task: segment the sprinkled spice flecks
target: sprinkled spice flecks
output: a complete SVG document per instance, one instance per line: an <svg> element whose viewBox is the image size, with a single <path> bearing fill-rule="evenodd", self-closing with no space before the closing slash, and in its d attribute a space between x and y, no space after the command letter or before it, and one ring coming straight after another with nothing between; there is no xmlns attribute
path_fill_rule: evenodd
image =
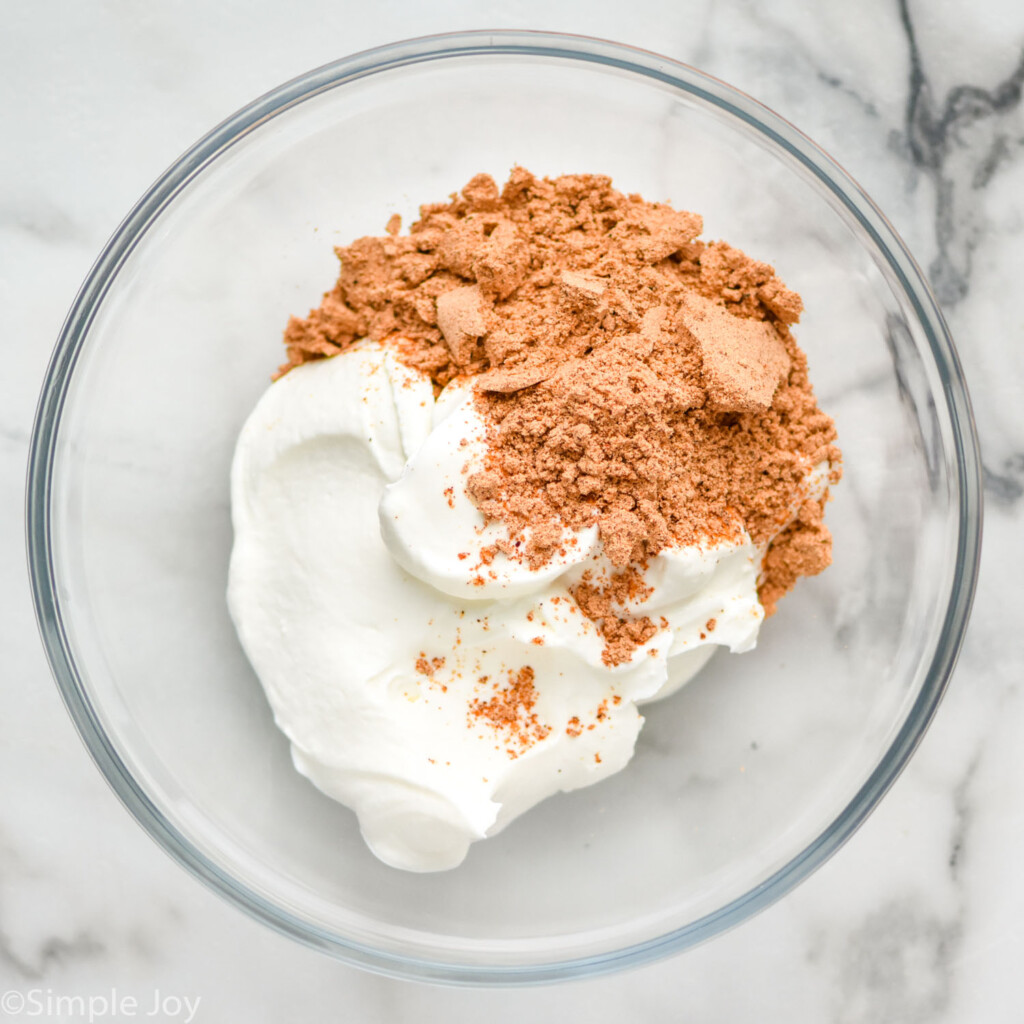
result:
<svg viewBox="0 0 1024 1024"><path fill-rule="evenodd" d="M570 592L584 615L595 623L605 643L602 653L602 662L610 667L629 661L636 647L643 645L657 633L658 628L648 616L631 617L622 608L630 600L643 601L653 590L644 584L642 576L636 567L630 565L625 570L615 573L603 583L598 583L588 569L580 581Z"/></svg>
<svg viewBox="0 0 1024 1024"><path fill-rule="evenodd" d="M524 666L517 671L509 671L506 685L492 683L492 694L488 699L476 698L470 703L468 718L470 726L483 723L504 734L508 744L507 753L514 759L531 746L547 737L551 731L551 727L541 722L535 710L538 694L534 684L535 674L531 666ZM485 685L490 681L486 675L477 680L480 685Z"/></svg>
<svg viewBox="0 0 1024 1024"><path fill-rule="evenodd" d="M426 676L432 676L444 667L446 659L442 656L438 656L428 659L426 652L421 651L415 663L415 669L417 673Z"/></svg>

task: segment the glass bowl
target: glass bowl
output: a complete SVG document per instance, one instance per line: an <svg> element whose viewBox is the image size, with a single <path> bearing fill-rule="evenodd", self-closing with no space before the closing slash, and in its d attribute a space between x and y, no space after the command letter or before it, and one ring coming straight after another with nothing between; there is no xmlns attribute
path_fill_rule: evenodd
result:
<svg viewBox="0 0 1024 1024"><path fill-rule="evenodd" d="M127 807L171 856L235 904L286 934L354 963L394 975L466 983L552 980L632 966L685 948L743 920L784 894L826 860L866 817L906 762L937 707L960 647L975 585L981 528L979 462L969 403L951 340L919 269L883 217L844 172L795 129L748 97L693 69L646 52L579 37L491 31L416 40L349 57L290 82L240 111L188 151L141 199L99 257L67 319L44 384L32 442L28 489L28 539L35 600L45 646L63 698L93 757ZM306 314L337 275L332 246L382 229L393 211L410 221L418 203L442 199L482 169L501 181L515 162L541 175L585 171L612 175L618 188L704 214L706 238L721 238L768 262L804 297L807 312L797 330L822 405L837 421L846 470L826 517L835 537L834 566L800 585L764 627L755 653L718 657L677 696L650 709L633 764L600 786L549 800L471 852L460 869L435 875L406 874L382 865L363 847L353 815L298 776L227 614L225 586L230 545L229 464L238 430L283 356L280 335L290 313Z"/></svg>

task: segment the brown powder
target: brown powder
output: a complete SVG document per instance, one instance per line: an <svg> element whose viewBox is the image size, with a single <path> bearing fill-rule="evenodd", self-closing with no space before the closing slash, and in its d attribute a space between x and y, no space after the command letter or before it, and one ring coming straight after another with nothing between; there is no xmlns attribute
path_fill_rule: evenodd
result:
<svg viewBox="0 0 1024 1024"><path fill-rule="evenodd" d="M709 404L720 412L759 413L769 409L778 386L788 378L791 362L782 339L769 322L735 317L723 308L699 296L689 296L679 313L680 330L700 349L702 364L702 379Z"/></svg>
<svg viewBox="0 0 1024 1024"><path fill-rule="evenodd" d="M608 177L581 174L542 180L517 167L501 191L487 175L477 175L450 202L424 205L406 237L392 220L386 236L361 239L336 251L342 263L338 282L306 319L292 318L285 333L288 361L280 370L342 351L358 337L394 338L405 361L429 374L438 389L459 375L479 375L477 401L490 431L487 465L468 480L468 491L485 515L504 521L532 566L542 564L562 543L562 529L597 525L607 556L619 569L642 562L668 544L732 539L745 527L756 543L769 545L758 592L768 614L799 576L819 572L830 560L831 542L818 501L806 501L806 474L817 462L830 461L830 483L841 475L833 421L819 409L807 376L806 359L789 330L802 310L801 299L778 280L772 268L721 242L700 242L701 217L614 190ZM610 587L614 581L580 583L575 599L605 635L608 664L617 664L656 630L650 619L623 617ZM798 507L800 518L780 533Z"/></svg>
<svg viewBox="0 0 1024 1024"><path fill-rule="evenodd" d="M831 563L832 537L823 523L824 501L808 500L801 506L797 519L775 538L765 557L762 578L759 588L759 597L767 615L774 614L777 602L796 582L800 577L820 573Z"/></svg>
<svg viewBox="0 0 1024 1024"><path fill-rule="evenodd" d="M648 616L632 617L623 609L627 601L641 602L653 593L653 588L644 584L641 572L631 564L623 571L614 573L603 585L595 581L590 571L585 572L580 582L570 592L584 615L594 623L605 644L602 654L602 662L610 667L629 661L635 648L644 644L656 634L658 628Z"/></svg>
<svg viewBox="0 0 1024 1024"><path fill-rule="evenodd" d="M428 659L425 652L421 651L415 663L415 669L417 673L426 676L432 676L444 667L446 659L442 656Z"/></svg>
<svg viewBox="0 0 1024 1024"><path fill-rule="evenodd" d="M533 744L546 738L551 731L550 727L540 721L534 709L537 699L537 692L534 683L535 674L531 666L525 666L517 672L509 671L507 685L492 684L493 694L488 700L477 698L471 702L468 717L470 725L482 722L489 725L504 736L507 754L513 759ZM484 677L479 682L486 683L488 678Z"/></svg>

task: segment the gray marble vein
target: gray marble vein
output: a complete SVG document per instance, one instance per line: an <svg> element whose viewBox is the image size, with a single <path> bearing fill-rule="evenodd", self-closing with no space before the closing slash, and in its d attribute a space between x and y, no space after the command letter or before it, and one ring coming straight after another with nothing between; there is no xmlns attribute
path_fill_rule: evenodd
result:
<svg viewBox="0 0 1024 1024"><path fill-rule="evenodd" d="M1024 48L1012 73L989 89L966 83L950 89L944 98L937 97L924 68L908 0L899 0L900 20L909 50L910 74L906 114L906 143L911 162L932 180L935 190L935 231L939 250L928 271L938 299L949 308L965 297L970 285L972 253L984 231L972 197L991 180L998 167L1011 158L1012 150L1024 144L1024 119L1020 106L1024 74Z"/></svg>
<svg viewBox="0 0 1024 1024"><path fill-rule="evenodd" d="M1014 506L1024 494L1024 453L1017 453L1002 460L997 470L987 464L983 464L984 484L986 495L993 501L1000 505L1007 506Z"/></svg>

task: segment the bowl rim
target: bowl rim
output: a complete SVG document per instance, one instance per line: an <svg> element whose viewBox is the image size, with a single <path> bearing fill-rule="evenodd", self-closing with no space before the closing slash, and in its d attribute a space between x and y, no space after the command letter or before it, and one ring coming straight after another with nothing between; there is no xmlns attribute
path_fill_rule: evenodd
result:
<svg viewBox="0 0 1024 1024"><path fill-rule="evenodd" d="M359 52L309 71L259 97L212 129L170 166L133 207L102 250L77 295L62 328L44 378L31 436L26 484L26 541L35 614L46 655L65 705L93 760L128 811L172 858L232 904L285 935L348 962L390 976L465 985L539 983L600 974L654 961L705 941L774 903L823 864L859 827L899 775L924 734L945 691L958 656L976 588L982 532L982 492L979 447L968 394L950 333L922 272L893 227L856 182L819 147L787 121L751 97L694 67L646 50L586 36L512 30L480 30L419 37ZM407 956L381 950L311 924L244 885L208 858L166 819L125 765L99 721L65 632L53 562L51 511L54 457L61 416L78 357L113 280L139 240L186 185L237 141L286 110L315 96L369 76L421 63L481 56L540 57L607 67L659 82L738 118L803 166L868 234L910 303L926 337L938 371L956 459L957 544L953 586L937 644L920 691L884 758L831 824L803 850L757 886L722 907L660 937L614 951L550 962L469 964Z"/></svg>

